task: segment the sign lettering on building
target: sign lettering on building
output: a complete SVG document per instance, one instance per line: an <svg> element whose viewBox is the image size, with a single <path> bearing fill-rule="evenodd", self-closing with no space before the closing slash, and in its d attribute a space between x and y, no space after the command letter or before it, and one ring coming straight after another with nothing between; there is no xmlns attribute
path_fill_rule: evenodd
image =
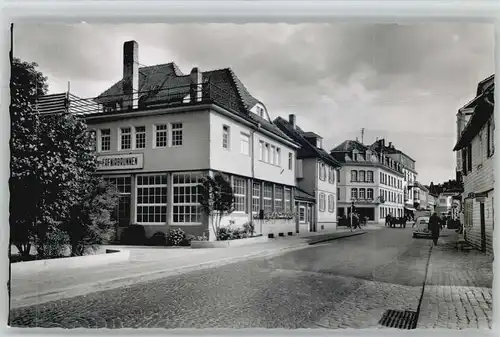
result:
<svg viewBox="0 0 500 337"><path fill-rule="evenodd" d="M115 170L138 169L143 168L143 154L127 154L125 155L117 155L99 156L97 159L97 170L101 171L104 170Z"/></svg>

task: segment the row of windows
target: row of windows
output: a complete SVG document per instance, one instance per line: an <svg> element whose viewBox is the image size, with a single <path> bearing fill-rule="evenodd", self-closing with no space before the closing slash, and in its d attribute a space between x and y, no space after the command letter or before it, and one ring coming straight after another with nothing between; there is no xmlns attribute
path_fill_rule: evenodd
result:
<svg viewBox="0 0 500 337"><path fill-rule="evenodd" d="M323 163L322 162L319 166L319 179L323 181L326 181L328 175L328 181L330 184L334 184L335 182L335 172L336 170L334 168L330 167Z"/></svg>
<svg viewBox="0 0 500 337"><path fill-rule="evenodd" d="M382 219L386 217L389 214L394 217L403 217L404 212L403 209L397 208L385 207L381 207L380 210L380 218Z"/></svg>
<svg viewBox="0 0 500 337"><path fill-rule="evenodd" d="M281 148L277 146L268 143L261 140L259 143L259 159L264 162L281 167L282 163L282 155ZM240 153L244 155L251 155L250 146L250 135L244 132L240 132ZM230 150L231 148L231 144L230 127L227 125L223 125L222 130L222 145L223 149ZM288 154L288 169L292 171L293 163L293 155L290 151Z"/></svg>
<svg viewBox="0 0 500 337"><path fill-rule="evenodd" d="M328 197L326 197L326 194L322 192L320 192L319 195L319 211L321 212L325 212L326 210L326 204L328 201L328 212L333 213L335 208L335 199L333 194L328 194Z"/></svg>
<svg viewBox="0 0 500 337"><path fill-rule="evenodd" d="M479 149L475 151L477 160L477 165L482 165L484 158L488 158L492 156L494 152L494 124L490 120L486 125L484 129L479 132L478 137L479 144L478 145ZM467 147L461 150L462 154L462 170L464 175L466 175L473 170L472 153L472 141ZM486 133L486 135L483 134Z"/></svg>
<svg viewBox="0 0 500 337"><path fill-rule="evenodd" d="M183 146L183 123L171 123L169 124L157 124L153 125L153 148L164 148L170 146L172 147ZM146 126L128 126L119 128L117 142L119 150L144 149L147 145ZM111 129L109 128L98 129L98 136L95 130L91 131L92 139L97 140L97 145L94 140L94 151L106 152L111 150Z"/></svg>
<svg viewBox="0 0 500 337"><path fill-rule="evenodd" d="M396 177L388 175L388 174L381 172L380 173L380 182L381 184L386 185L400 189L404 188L403 187L403 184L401 179L397 179Z"/></svg>
<svg viewBox="0 0 500 337"><path fill-rule="evenodd" d="M390 202L402 204L403 202L403 195L404 194L386 190L384 189L380 189L379 192L380 195L383 196L384 200L388 202Z"/></svg>
<svg viewBox="0 0 500 337"><path fill-rule="evenodd" d="M373 171L369 171L359 170L360 171L355 170L351 170L351 182L366 182L373 183L374 181Z"/></svg>
<svg viewBox="0 0 500 337"><path fill-rule="evenodd" d="M247 193L247 182L245 178L233 177L230 178L235 198L235 211L247 213L247 199L250 195L252 199L252 213L258 213L262 208L265 213L278 212L292 212L292 196L290 188L268 183L254 183L251 193ZM141 224L161 224L167 222L167 189L168 185L166 175L146 175L137 177L136 192L136 223ZM197 224L202 222L202 212L199 203L199 196L198 185L202 176L202 173L174 173L173 178L173 224ZM114 177L105 179L116 186L121 196L127 196L130 200L131 182L131 177ZM119 218L125 218L129 215L130 203L120 204L119 213Z"/></svg>
<svg viewBox="0 0 500 337"><path fill-rule="evenodd" d="M375 155L380 163L390 168L399 172L403 171L402 170L402 166L401 163L397 161L390 157L383 155L378 155L369 150L368 149L365 153L365 157L363 159L363 154L359 153L358 149L353 151L352 157L354 161L371 161L371 156Z"/></svg>
<svg viewBox="0 0 500 337"><path fill-rule="evenodd" d="M373 200L374 198L374 190L371 188L366 189L364 188L352 188L351 191L351 199L354 200L358 199L365 200Z"/></svg>

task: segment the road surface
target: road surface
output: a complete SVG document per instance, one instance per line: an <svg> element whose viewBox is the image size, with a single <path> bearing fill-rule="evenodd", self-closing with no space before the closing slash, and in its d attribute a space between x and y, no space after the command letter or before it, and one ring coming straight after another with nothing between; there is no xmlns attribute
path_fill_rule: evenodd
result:
<svg viewBox="0 0 500 337"><path fill-rule="evenodd" d="M370 231L366 234L320 244L272 258L242 262L208 270L198 271L122 288L105 291L39 305L11 310L11 325L28 327L101 328L320 328L363 328L376 327L386 309L403 309L416 310L422 289L431 240L412 238L412 228L405 229L392 228Z"/></svg>

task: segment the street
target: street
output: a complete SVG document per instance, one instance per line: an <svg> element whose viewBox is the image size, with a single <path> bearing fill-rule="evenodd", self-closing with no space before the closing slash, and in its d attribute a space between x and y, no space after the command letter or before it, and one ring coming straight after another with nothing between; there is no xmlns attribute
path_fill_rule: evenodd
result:
<svg viewBox="0 0 500 337"><path fill-rule="evenodd" d="M405 229L395 228L385 228L362 235L320 244L270 259L242 262L208 270L193 272L118 289L110 290L24 308L11 310L11 325L34 327L96 328L100 327L115 328L125 327L190 328L353 328L376 327L386 309L407 309L416 311L422 288L430 244L429 240L411 238L411 226Z"/></svg>

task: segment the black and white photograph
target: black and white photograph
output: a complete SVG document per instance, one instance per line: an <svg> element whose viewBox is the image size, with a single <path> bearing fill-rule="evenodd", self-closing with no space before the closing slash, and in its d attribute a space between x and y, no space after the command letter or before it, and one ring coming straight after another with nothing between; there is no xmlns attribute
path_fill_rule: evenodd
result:
<svg viewBox="0 0 500 337"><path fill-rule="evenodd" d="M492 322L495 124L494 120L495 26L491 23L458 21L384 22L344 21L318 23L53 23L14 22L10 27L10 148L9 211L10 237L9 326L17 328L150 329L345 329L420 330L491 330Z"/></svg>

